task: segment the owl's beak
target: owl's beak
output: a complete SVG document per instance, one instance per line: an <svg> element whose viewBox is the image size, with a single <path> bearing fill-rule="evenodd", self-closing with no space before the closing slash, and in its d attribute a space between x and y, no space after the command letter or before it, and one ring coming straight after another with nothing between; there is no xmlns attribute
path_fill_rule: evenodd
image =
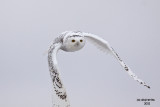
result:
<svg viewBox="0 0 160 107"><path fill-rule="evenodd" d="M79 42L77 42L76 45L77 47L79 44Z"/></svg>

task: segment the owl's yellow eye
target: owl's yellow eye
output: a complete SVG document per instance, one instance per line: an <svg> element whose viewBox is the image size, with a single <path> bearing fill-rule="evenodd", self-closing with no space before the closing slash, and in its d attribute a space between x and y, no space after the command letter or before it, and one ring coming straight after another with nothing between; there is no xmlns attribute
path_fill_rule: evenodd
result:
<svg viewBox="0 0 160 107"><path fill-rule="evenodd" d="M80 40L80 42L83 42L83 40Z"/></svg>
<svg viewBox="0 0 160 107"><path fill-rule="evenodd" d="M74 38L72 41L73 42L75 42Z"/></svg>

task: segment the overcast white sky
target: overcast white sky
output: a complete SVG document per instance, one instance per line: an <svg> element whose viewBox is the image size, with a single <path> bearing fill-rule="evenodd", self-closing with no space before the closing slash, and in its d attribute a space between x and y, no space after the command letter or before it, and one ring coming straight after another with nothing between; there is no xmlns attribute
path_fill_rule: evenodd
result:
<svg viewBox="0 0 160 107"><path fill-rule="evenodd" d="M131 78L128 75L112 56L104 54L89 43L80 51L73 53L69 53L60 51L58 55L58 61L64 83L67 89L68 94L72 107L145 107L144 102L136 102L138 98L142 99L143 98L148 99L152 98L157 101L151 102L149 107L158 107L160 103L160 53L160 0L1 0L0 3L0 81L0 107L52 107L52 85L49 73L47 59L47 55L42 55L48 48L53 39L58 36L62 32L68 30L78 30L99 35L109 42L114 49L118 52L121 57L139 77L151 86L150 90L139 84Z"/></svg>

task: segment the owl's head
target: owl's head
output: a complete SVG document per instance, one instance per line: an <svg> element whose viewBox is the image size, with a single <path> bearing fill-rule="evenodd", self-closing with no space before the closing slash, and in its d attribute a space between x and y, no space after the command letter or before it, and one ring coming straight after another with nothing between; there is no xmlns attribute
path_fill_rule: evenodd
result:
<svg viewBox="0 0 160 107"><path fill-rule="evenodd" d="M83 34L80 32L67 32L65 35L64 39L63 40L63 48L62 49L66 51L71 52L77 51L84 47L85 43L85 40Z"/></svg>

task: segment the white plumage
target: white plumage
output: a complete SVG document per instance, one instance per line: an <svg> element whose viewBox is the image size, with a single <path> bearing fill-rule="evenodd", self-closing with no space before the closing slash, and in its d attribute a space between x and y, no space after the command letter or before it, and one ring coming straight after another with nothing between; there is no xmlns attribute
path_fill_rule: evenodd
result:
<svg viewBox="0 0 160 107"><path fill-rule="evenodd" d="M112 47L110 46L108 42L101 38L96 35L88 33L86 33L78 31L65 31L67 32L63 32L60 36L55 39L53 43L50 47L48 51L48 61L50 73L52 80L54 88L54 91L55 95L53 103L53 107L70 107L70 105L66 91L61 79L60 80L60 76L58 68L57 60L56 56L59 49L63 50L67 52L72 52L77 51L84 47L86 40L87 40L94 44L101 50L106 53L108 53L114 56L129 75L130 76L135 80L141 84L147 87L147 88L151 88L147 84L136 76L131 70L122 60Z"/></svg>

